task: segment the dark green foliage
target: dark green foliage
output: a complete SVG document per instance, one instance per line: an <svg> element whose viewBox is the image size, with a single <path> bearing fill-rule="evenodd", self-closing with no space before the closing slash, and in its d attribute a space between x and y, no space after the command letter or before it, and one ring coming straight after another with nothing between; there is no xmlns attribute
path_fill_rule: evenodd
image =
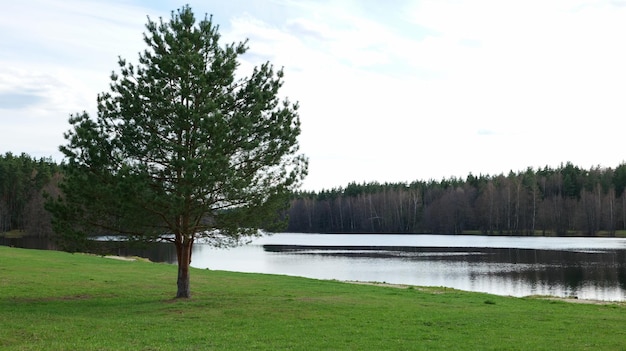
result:
<svg viewBox="0 0 626 351"><path fill-rule="evenodd" d="M582 186L581 181L581 175L583 171L569 162L565 166L561 166L560 173L563 178L563 182L562 189L564 196L572 198L579 198Z"/></svg>
<svg viewBox="0 0 626 351"><path fill-rule="evenodd" d="M24 153L18 156L8 153L0 156L0 233L12 231L24 231L24 235L50 236L50 229L49 218L40 218L47 215L43 208L43 195L44 191L52 192L53 180L58 171L59 167L49 159L34 159Z"/></svg>
<svg viewBox="0 0 626 351"><path fill-rule="evenodd" d="M188 267L193 241L202 239L217 245L235 245L242 237L258 234L258 228L276 225L276 214L288 205L288 197L306 173L307 159L297 154L300 125L296 104L279 99L278 92L283 83L283 72L266 63L254 69L249 77L237 79L238 57L247 51L245 42L220 46L218 29L209 18L197 22L189 6L172 13L171 21L147 22L144 38L148 48L140 54L137 66L119 58L120 72L111 74L111 91L98 95L98 116L94 119L85 113L74 115L69 119L73 129L66 134L68 144L60 148L68 160L62 187L65 197L51 205L57 230L74 244L91 234L121 234L145 240L168 240L177 245L180 265Z"/></svg>
<svg viewBox="0 0 626 351"><path fill-rule="evenodd" d="M615 170L612 181L615 186L615 190L616 194L617 197L621 197L624 192L624 190L626 187L626 163L621 163Z"/></svg>

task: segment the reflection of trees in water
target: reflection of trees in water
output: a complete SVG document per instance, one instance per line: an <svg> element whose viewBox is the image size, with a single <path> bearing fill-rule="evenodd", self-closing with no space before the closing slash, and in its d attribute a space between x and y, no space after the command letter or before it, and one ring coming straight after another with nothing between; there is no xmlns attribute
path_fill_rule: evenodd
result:
<svg viewBox="0 0 626 351"><path fill-rule="evenodd" d="M504 257L498 258L491 262L508 262L520 264L525 264L523 269L517 270L495 272L490 274L501 276L507 276L513 279L520 279L533 284L545 284L550 285L561 284L568 288L577 289L585 285L605 287L610 286L619 286L626 289L626 250L609 250L593 252L580 252L545 250L509 250Z"/></svg>
<svg viewBox="0 0 626 351"><path fill-rule="evenodd" d="M499 266L495 269L485 272L474 272L469 274L474 278L480 275L486 275L503 278L513 281L522 281L534 286L540 285L555 286L560 285L573 290L586 286L611 287L618 286L626 290L626 250L569 251L503 248L465 248L366 246L311 246L289 245L265 245L264 250L271 252L286 252L294 254L378 258L397 258L414 261L432 261L463 262L476 265L489 264Z"/></svg>
<svg viewBox="0 0 626 351"><path fill-rule="evenodd" d="M0 245L13 247L33 249L46 250L56 250L57 246L54 242L49 239L45 238L30 237L14 238L8 238L0 237Z"/></svg>
<svg viewBox="0 0 626 351"><path fill-rule="evenodd" d="M137 242L131 243L111 241L93 241L90 249L94 254L105 255L132 256L136 256L146 258L154 262L159 262L176 263L176 253L173 245L166 243L143 243ZM58 246L52 241L46 238L27 237L19 238L4 238L0 237L0 245L31 249L57 250Z"/></svg>

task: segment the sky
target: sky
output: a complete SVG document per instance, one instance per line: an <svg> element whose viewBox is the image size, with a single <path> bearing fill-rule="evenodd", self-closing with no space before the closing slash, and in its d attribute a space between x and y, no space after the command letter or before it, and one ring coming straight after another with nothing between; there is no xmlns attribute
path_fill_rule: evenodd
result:
<svg viewBox="0 0 626 351"><path fill-rule="evenodd" d="M267 61L284 69L285 77L281 95L299 103L302 132L299 139L302 153L309 157L309 173L301 188L316 191L347 186L351 182L406 182L484 174L492 175L571 162L581 167L616 167L626 159L626 0L471 0L385 1L369 0L339 1L277 0L187 1L109 0L28 0L3 3L0 19L0 151L63 160L57 147L65 143L63 135L69 128L68 116L85 110L95 117L97 95L109 89L111 71L117 70L118 56L137 63L138 53L146 48L142 38L148 18L169 20L172 11L189 4L199 19L208 13L220 27L223 45L248 39L249 52L240 57L240 73L248 76L253 67Z"/></svg>

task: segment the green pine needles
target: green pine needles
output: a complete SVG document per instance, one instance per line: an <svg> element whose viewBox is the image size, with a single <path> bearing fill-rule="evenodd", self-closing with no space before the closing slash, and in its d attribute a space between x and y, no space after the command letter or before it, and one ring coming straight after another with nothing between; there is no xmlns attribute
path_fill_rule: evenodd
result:
<svg viewBox="0 0 626 351"><path fill-rule="evenodd" d="M65 177L61 185L64 195L50 204L56 229L65 239L65 246L70 250L80 250L87 236L102 234L124 235L145 240L166 240L176 244L179 268L177 297L189 297L189 266L193 242L202 238L216 245L236 245L243 238L258 234L260 228L275 229L284 224L277 216L288 204L288 194L299 186L307 171L307 158L299 153L298 137L301 131L297 104L278 97L283 81L283 72L266 63L254 69L249 77L237 79L238 58L247 51L246 42L221 45L218 29L209 16L198 22L189 6L172 13L170 22L148 20L144 40L148 47L140 56L137 66L120 57L119 72L112 73L110 91L98 95L98 114L94 119L86 113L71 115L72 128L65 136L68 143L60 148L66 157Z"/></svg>

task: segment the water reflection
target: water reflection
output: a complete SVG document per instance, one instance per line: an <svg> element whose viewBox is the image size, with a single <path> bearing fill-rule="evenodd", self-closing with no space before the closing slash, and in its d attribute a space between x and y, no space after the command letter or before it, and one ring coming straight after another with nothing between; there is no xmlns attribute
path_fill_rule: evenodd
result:
<svg viewBox="0 0 626 351"><path fill-rule="evenodd" d="M195 266L217 269L296 275L324 279L375 281L404 284L451 287L464 290L514 296L545 295L614 301L626 301L626 241L622 239L608 240L604 238L506 238L454 236L411 236L401 235L388 237L381 235L342 236L335 238L331 235L311 236L287 234L259 240L242 252L205 249L198 263L197 254ZM240 258L247 263L240 265L236 263ZM442 244L453 245L457 247L443 247ZM461 246L469 243L475 246Z"/></svg>
<svg viewBox="0 0 626 351"><path fill-rule="evenodd" d="M601 238L544 238L414 235L340 235L278 234L254 240L251 244L229 250L217 249L201 244L194 245L192 267L222 270L292 275L321 279L372 281L425 286L444 286L464 290L514 296L544 295L613 301L626 301L626 240ZM176 253L171 244L158 244L148 249L116 249L113 254L129 256L144 256L156 262L176 263Z"/></svg>
<svg viewBox="0 0 626 351"><path fill-rule="evenodd" d="M45 250L57 250L58 248L54 242L47 239L38 238L34 237L18 238L8 238L0 237L0 245L5 246L24 248L32 249Z"/></svg>
<svg viewBox="0 0 626 351"><path fill-rule="evenodd" d="M389 264L389 258L397 261L412 262L415 267L424 263L436 266L438 271L444 274L447 279L452 279L460 273L466 274L474 290L493 292L494 290L513 295L526 295L530 293L506 293L510 289L477 288L495 283L508 286L512 282L522 283L529 286L525 289L541 294L558 288L563 296L576 295L576 291L587 290L595 286L604 289L614 287L622 290L626 289L626 251L613 249L576 251L543 250L539 249L460 248L418 247L385 247L368 249L363 247L331 247L280 245L265 245L264 249L269 252L334 257L352 258L356 257L378 259L380 264Z"/></svg>

